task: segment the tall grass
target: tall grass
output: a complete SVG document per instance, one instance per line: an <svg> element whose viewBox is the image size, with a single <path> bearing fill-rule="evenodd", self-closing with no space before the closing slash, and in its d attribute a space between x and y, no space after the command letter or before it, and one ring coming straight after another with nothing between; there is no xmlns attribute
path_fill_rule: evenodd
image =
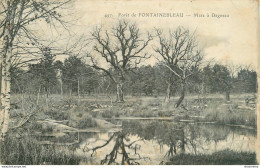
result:
<svg viewBox="0 0 260 168"><path fill-rule="evenodd" d="M70 108L68 110L69 115L68 120L69 120L68 125L73 127L82 129L90 127L96 127L97 125L97 123L90 113L90 109L89 109L88 105L83 102L83 103Z"/></svg>
<svg viewBox="0 0 260 168"><path fill-rule="evenodd" d="M39 165L43 164L54 165L78 165L80 160L80 158L75 155L70 150L66 150L66 148L63 148L52 145L44 146L37 143L37 142L32 136L26 135L21 138L17 138L15 134L9 133L4 142L2 142L1 147L0 156L1 162L2 164L11 165L9 164L16 165Z"/></svg>
<svg viewBox="0 0 260 168"><path fill-rule="evenodd" d="M216 102L209 104L207 108L203 111L202 115L206 116L205 117L204 121L212 121L216 122L220 124L221 124L242 125L254 127L256 127L256 114L254 110L249 110L239 109L237 103L229 104L224 104L219 102Z"/></svg>
<svg viewBox="0 0 260 168"><path fill-rule="evenodd" d="M257 165L256 157L256 153L241 152L237 152L229 150L224 150L222 151L216 152L210 155L202 154L197 155L189 154L180 154L175 156L171 158L169 162L166 162L166 164L171 165Z"/></svg>

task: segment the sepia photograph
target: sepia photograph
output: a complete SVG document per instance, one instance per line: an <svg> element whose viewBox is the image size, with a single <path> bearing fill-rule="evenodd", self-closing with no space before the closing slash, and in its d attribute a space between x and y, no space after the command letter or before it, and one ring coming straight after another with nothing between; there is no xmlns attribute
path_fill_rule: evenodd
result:
<svg viewBox="0 0 260 168"><path fill-rule="evenodd" d="M253 165L257 168L260 163L260 107L258 102L259 70L260 8L258 0L183 0L70 0L1 0L0 5L0 89L1 93L0 110L0 165L15 165L244 165Z"/></svg>

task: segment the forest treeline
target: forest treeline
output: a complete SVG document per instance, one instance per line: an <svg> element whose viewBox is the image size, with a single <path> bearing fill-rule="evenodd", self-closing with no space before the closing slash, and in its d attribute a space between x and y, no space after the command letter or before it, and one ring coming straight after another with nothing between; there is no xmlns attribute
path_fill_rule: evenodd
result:
<svg viewBox="0 0 260 168"><path fill-rule="evenodd" d="M90 48L86 51L82 52L80 56L73 50L67 55L71 55L63 61L57 60L55 53L51 47L41 47L41 59L36 62L28 62L26 68L19 68L19 64L15 64L10 68L11 76L11 93L44 94L76 95L80 98L85 95L96 94L116 95L116 102L124 102L124 95L143 96L165 96L165 102L169 102L171 96L178 95L179 97L174 107L178 107L184 99L186 94L198 94L221 93L225 94L226 100L229 101L231 93L255 93L257 88L257 73L248 66L225 65L212 61L206 60L204 50L200 48L196 33L180 26L168 32L161 29L155 29L151 32L144 33L135 23L123 20L120 20L110 27L104 29L103 25L97 26L89 33L88 40L91 44L86 44ZM157 63L152 66L146 61L153 56L157 59ZM85 44L80 39L78 43Z"/></svg>
<svg viewBox="0 0 260 168"><path fill-rule="evenodd" d="M11 89L11 93L44 94L63 94L80 96L98 94L116 94L116 86L106 74L93 68L82 59L75 56L70 56L63 61L55 60L55 55L51 54L50 49L48 50L39 63L29 64L28 69L17 68L13 67L11 73L11 78L12 82ZM187 82L187 93L196 94L222 93L226 95L227 101L229 98L229 93L256 93L257 85L257 76L256 72L247 68L240 68L235 74L226 66L216 63L205 66L200 69L189 78ZM161 64L158 63L153 66L149 65L144 65L137 67L126 75L126 81L123 89L124 95L141 96L170 96L179 95L181 90L181 82L168 68ZM114 73L112 67L108 70L112 73Z"/></svg>

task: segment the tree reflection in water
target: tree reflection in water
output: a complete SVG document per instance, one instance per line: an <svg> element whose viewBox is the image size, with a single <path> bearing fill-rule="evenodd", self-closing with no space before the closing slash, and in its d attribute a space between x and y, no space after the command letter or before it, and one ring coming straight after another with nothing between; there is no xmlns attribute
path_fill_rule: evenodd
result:
<svg viewBox="0 0 260 168"><path fill-rule="evenodd" d="M141 121L143 122L137 121L123 121L123 131L127 132L128 134L137 135L141 138L143 138L146 140L156 140L160 146L161 150L163 147L163 145L167 145L169 148L164 157L171 157L175 154L185 153L187 147L189 153L193 153L197 156L198 150L202 151L207 151L204 146L205 142L206 143L210 144L211 142L215 142L215 147L219 141L227 139L227 135L232 131L223 127L219 127L215 125L209 125L205 126L197 124L177 122L157 121L147 121L149 122Z"/></svg>
<svg viewBox="0 0 260 168"><path fill-rule="evenodd" d="M232 133L237 131L232 129L228 127L213 125L206 125L186 123L181 123L161 121L142 121L138 120L134 121L133 120L129 121L122 121L122 130L113 134L104 144L90 149L84 148L85 151L92 151L91 157L96 151L110 144L112 150L101 160L101 164L138 164L142 160L148 161L150 158L149 152L144 158L145 153L145 149L142 148L142 145L151 143L155 141L160 148L161 152L164 146L168 147L167 151L163 155L165 159L170 158L176 155L184 153L196 154L209 154L217 151L218 143L228 139L230 142L229 136ZM138 137L133 139L132 137Z"/></svg>
<svg viewBox="0 0 260 168"><path fill-rule="evenodd" d="M83 149L84 152L92 151L91 158L96 152L96 150L100 149L106 146L113 141L114 139L115 143L112 149L112 150L109 154L108 153L102 161L101 159L101 164L109 164L107 165L114 164L119 164L124 165L126 164L131 165L135 165L139 164L138 160L144 159L142 160L151 159L147 157L141 157L141 155L136 151L140 149L140 147L136 142L140 141L143 139L139 139L135 141L131 142L127 144L130 140L127 137L127 133L123 132L119 131L121 132L115 132L103 145L95 147L91 149L88 149L86 145ZM134 151L134 153L132 155L136 157L130 157L130 150L126 150L128 149L133 149ZM120 154L121 156L121 163L118 162L119 156Z"/></svg>

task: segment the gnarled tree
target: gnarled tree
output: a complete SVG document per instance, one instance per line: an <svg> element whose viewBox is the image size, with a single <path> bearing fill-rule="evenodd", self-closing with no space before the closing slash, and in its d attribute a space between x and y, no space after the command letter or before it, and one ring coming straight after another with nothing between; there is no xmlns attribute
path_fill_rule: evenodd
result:
<svg viewBox="0 0 260 168"><path fill-rule="evenodd" d="M195 35L187 29L179 27L173 31L169 31L168 35L163 34L163 30L156 29L156 36L157 34L159 45L153 50L158 54L161 59L163 64L181 81L181 95L177 102L176 101L175 107L178 107L182 102L185 96L185 94L187 79L188 78L195 73L199 66L202 59L202 52L197 46L197 41Z"/></svg>
<svg viewBox="0 0 260 168"><path fill-rule="evenodd" d="M91 40L94 42L93 51L92 53L88 53L87 56L91 58L92 63L92 67L98 70L101 70L106 73L117 86L117 102L124 102L123 86L125 82L126 73L137 67L140 62L150 57L151 56L144 52L144 50L152 39L152 36L147 32L147 37L143 37L138 27L134 23L130 23L126 21L119 21L117 25L109 30L104 30L102 26L95 28L91 33ZM108 63L107 67L102 66L98 64L98 60L103 60Z"/></svg>

